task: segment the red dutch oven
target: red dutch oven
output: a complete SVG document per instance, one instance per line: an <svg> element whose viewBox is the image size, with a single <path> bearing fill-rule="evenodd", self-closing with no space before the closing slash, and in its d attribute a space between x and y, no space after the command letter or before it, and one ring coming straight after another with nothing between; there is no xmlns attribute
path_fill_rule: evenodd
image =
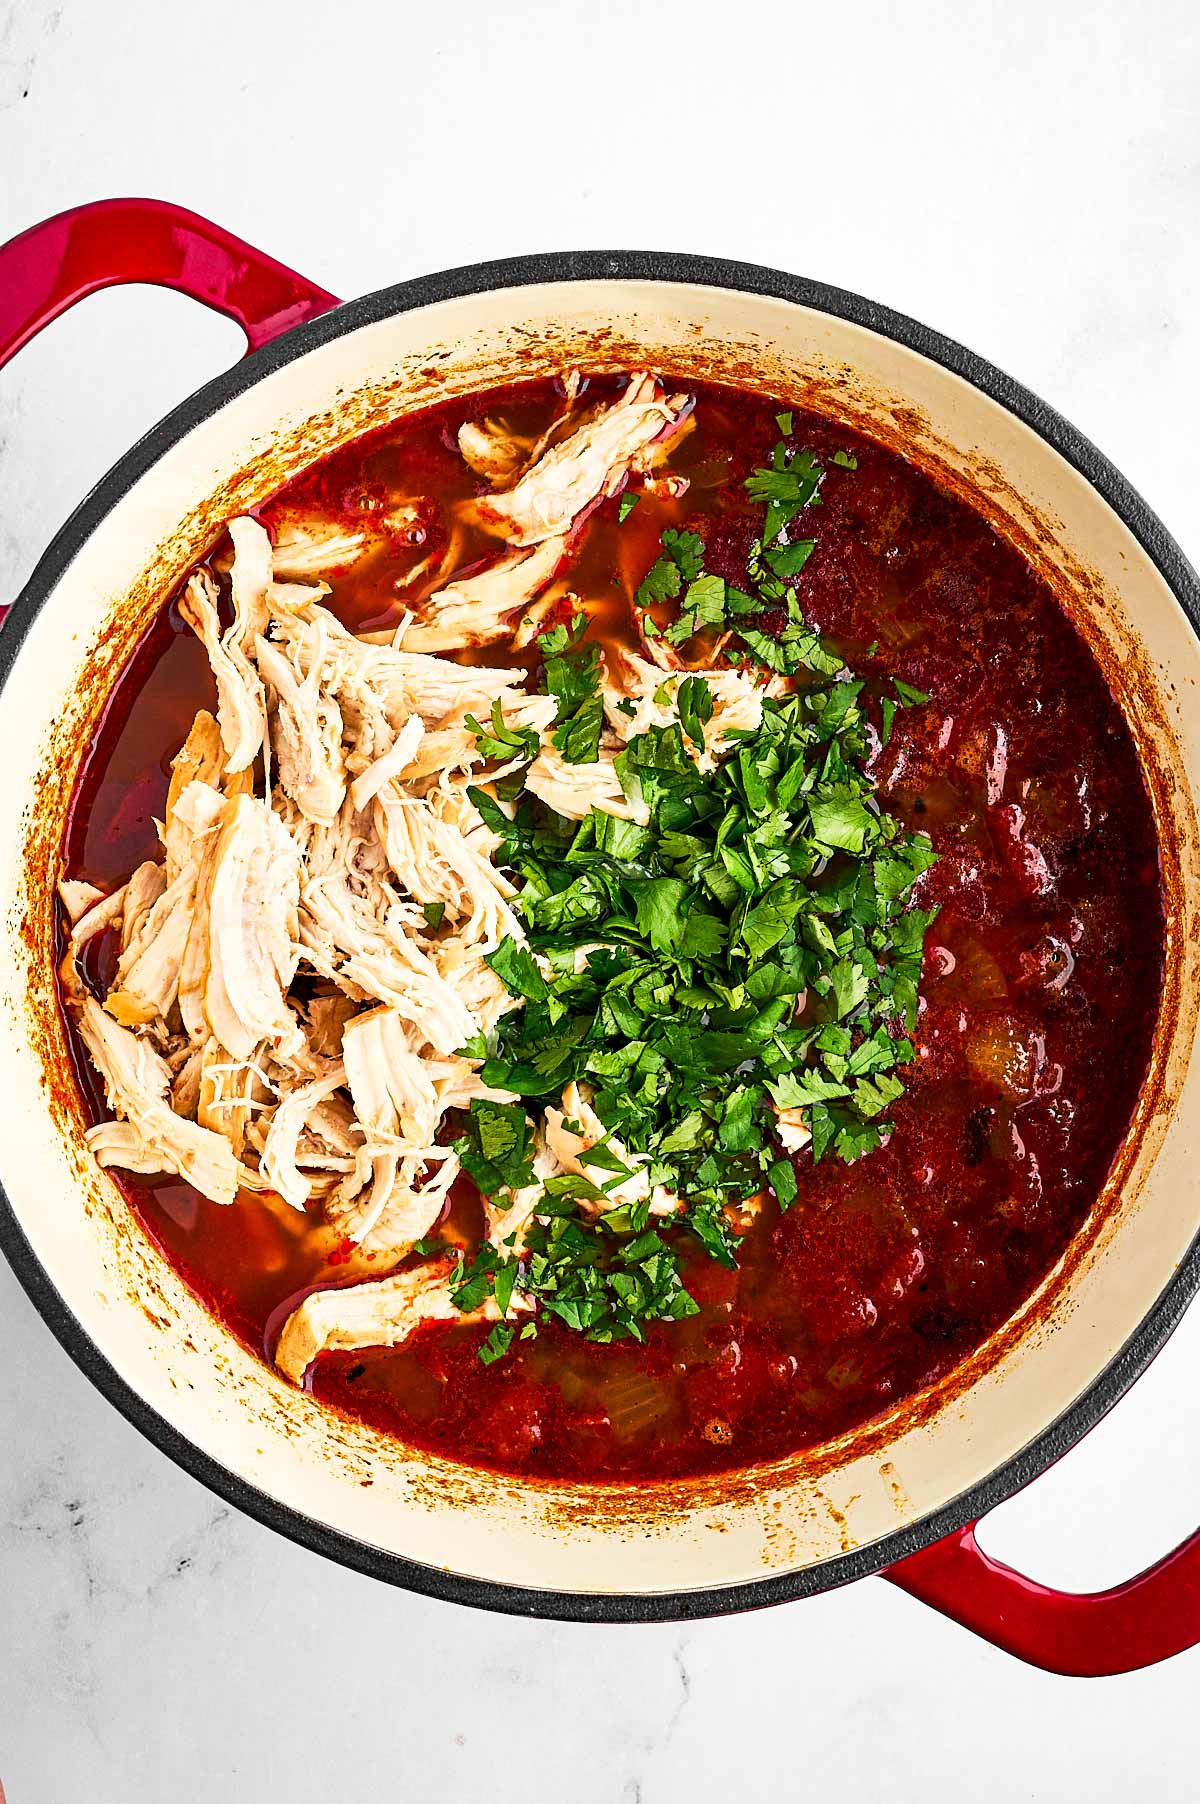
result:
<svg viewBox="0 0 1200 1804"><path fill-rule="evenodd" d="M845 292L761 268L691 256L618 252L519 257L404 283L347 304L198 216L156 201L118 199L63 213L0 249L0 364L76 300L114 283L170 286L238 321L249 356L192 396L123 457L59 532L11 610L0 640L0 759L7 776L0 811L0 1179L0 1241L21 1283L68 1352L117 1408L172 1458L232 1503L306 1546L398 1585L484 1607L577 1620L632 1621L703 1616L779 1602L877 1573L1021 1658L1061 1674L1110 1674L1146 1665L1200 1642L1200 1534L1129 1583L1097 1595L1066 1595L1029 1580L980 1551L975 1523L1073 1445L1125 1391L1175 1327L1200 1278L1200 1194L1193 1180L1200 1132L1200 1081L1192 1058L1200 984L1200 730L1189 701L1200 678L1200 584L1171 537L1122 476L1071 426L993 366L915 322ZM53 984L52 885L73 778L117 674L163 598L227 520L360 431L414 407L579 362L593 368L659 367L684 377L721 377L836 416L903 452L972 501L1053 583L1101 662L1136 740L1153 796L1169 904L1167 975L1148 1085L1094 1214L1035 1296L943 1386L822 1448L717 1479L606 1487L515 1480L412 1452L283 1383L205 1312L132 1218L114 1182L88 1155Z"/></svg>

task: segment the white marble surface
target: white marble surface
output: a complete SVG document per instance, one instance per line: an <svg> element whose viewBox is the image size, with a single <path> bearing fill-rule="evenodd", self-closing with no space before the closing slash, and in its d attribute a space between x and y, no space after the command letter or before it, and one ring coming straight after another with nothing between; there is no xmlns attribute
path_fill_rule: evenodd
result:
<svg viewBox="0 0 1200 1804"><path fill-rule="evenodd" d="M823 6L547 2L434 6L86 0L0 0L0 240L67 204L112 193L159 193L209 214L346 295L427 270L520 250L618 244L706 250L796 269L888 301L965 340L1047 396L1112 455L1200 561L1195 403L1200 395L1200 17L1191 1ZM681 1628L602 1630L482 1617L390 1591L309 1556L228 1510L129 1429L69 1364L4 1267L0 1272L0 1772L11 1804L219 1804L440 1795L594 1804L749 1796L896 1801L1181 1801L1196 1796L1198 1652L1144 1675L1082 1686L1024 1670L878 1581L765 1615ZM43 336L0 380L0 599L14 594L69 507L134 437L239 348L234 331L175 296L126 289L98 297ZM1196 1389L1200 1312L1195 1311L1151 1371L1085 1445L988 1524L987 1544L1050 1580L1084 1586L1116 1581L1191 1529L1200 1500Z"/></svg>

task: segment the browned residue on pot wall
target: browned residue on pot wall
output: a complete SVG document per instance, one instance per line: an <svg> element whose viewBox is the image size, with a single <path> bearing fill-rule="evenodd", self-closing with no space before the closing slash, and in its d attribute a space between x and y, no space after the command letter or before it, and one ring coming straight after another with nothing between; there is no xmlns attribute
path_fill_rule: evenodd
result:
<svg viewBox="0 0 1200 1804"><path fill-rule="evenodd" d="M1168 1072L1168 1051L1191 1043L1200 996L1180 994L1185 894L1199 894L1196 823L1155 673L1099 576L1063 548L1061 521L1034 513L1000 468L938 439L924 415L872 393L849 368L832 362L796 371L769 345L751 340L719 343L684 332L657 357L615 328L587 339L544 332L534 343L515 335L507 359L474 364L461 346L423 352L419 367L335 401L328 410L282 436L190 509L127 594L108 598L106 623L85 657L82 678L46 752L37 798L28 822L23 933L29 968L28 1031L41 1059L48 1107L63 1133L106 1264L105 1289L141 1309L173 1375L199 1347L223 1396L222 1413L247 1412L269 1441L285 1432L310 1444L315 1458L364 1486L401 1470L410 1495L434 1510L481 1505L520 1512L535 1494L549 1529L664 1530L698 1507L720 1515L750 1508L760 1516L765 1565L782 1570L806 1557L788 1492L806 1509L823 1496L842 1546L854 1542L848 1515L815 1483L863 1454L875 1458L897 1522L914 1512L886 1450L903 1434L950 1408L1025 1336L1049 1333L1070 1303L1070 1280L1121 1211L1138 1207L1132 1169L1161 1139L1176 1090ZM1055 1271L1013 1319L942 1383L837 1441L754 1471L655 1486L571 1487L523 1482L412 1455L363 1424L324 1410L257 1364L202 1312L129 1214L117 1186L99 1172L82 1144L83 1110L71 1073L53 982L54 934L51 899L66 811L78 766L115 677L154 611L233 514L260 503L307 462L402 411L520 375L544 375L576 361L596 370L650 363L670 374L731 382L833 416L909 457L985 514L1045 576L1091 645L1128 717L1143 759L1159 826L1168 903L1167 978L1151 1070L1134 1122L1099 1204Z"/></svg>

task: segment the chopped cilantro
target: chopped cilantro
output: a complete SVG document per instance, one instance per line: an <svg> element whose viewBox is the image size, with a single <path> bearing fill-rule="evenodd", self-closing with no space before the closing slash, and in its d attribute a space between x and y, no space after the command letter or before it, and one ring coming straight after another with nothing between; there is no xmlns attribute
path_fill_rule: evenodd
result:
<svg viewBox="0 0 1200 1804"><path fill-rule="evenodd" d="M586 639L587 616L578 612L568 627L561 625L538 637L544 660L543 673L547 692L557 700L557 717L551 738L566 763L586 763L596 761L603 724L603 701L599 688L600 678L599 645Z"/></svg>
<svg viewBox="0 0 1200 1804"><path fill-rule="evenodd" d="M674 560L666 556L660 556L651 567L636 590L635 601L638 607L644 610L657 603L672 598L678 594L683 584L679 569Z"/></svg>
<svg viewBox="0 0 1200 1804"><path fill-rule="evenodd" d="M703 540L693 532L666 529L661 538L662 552L638 587L635 596L636 605L643 610L654 604L677 596L684 585L694 583L701 573L704 548Z"/></svg>
<svg viewBox="0 0 1200 1804"><path fill-rule="evenodd" d="M495 1324L479 1351L479 1358L486 1365L491 1364L505 1356L511 1347L516 1331L514 1325L504 1322Z"/></svg>
<svg viewBox="0 0 1200 1804"><path fill-rule="evenodd" d="M665 634L668 641L675 644L684 643L704 627L718 624L723 620L725 612L726 584L722 578L711 575L700 575L688 585L680 615Z"/></svg>
<svg viewBox="0 0 1200 1804"><path fill-rule="evenodd" d="M824 472L811 451L793 452L781 442L775 447L770 468L757 468L745 484L751 500L767 502L762 542L769 545L801 510L817 499Z"/></svg>
<svg viewBox="0 0 1200 1804"><path fill-rule="evenodd" d="M797 575L803 568L815 548L815 540L803 539L778 546L766 553L766 560L775 576L781 578L787 578Z"/></svg>
<svg viewBox="0 0 1200 1804"><path fill-rule="evenodd" d="M482 1062L481 1082L520 1101L473 1100L453 1150L496 1210L533 1182L533 1121L577 1082L599 1122L576 1168L543 1181L518 1256L514 1234L459 1260L453 1295L459 1308L476 1310L490 1297L499 1316L480 1349L486 1363L502 1358L516 1340L515 1298L534 1308L522 1340L548 1315L594 1340L644 1339L650 1324L696 1313L680 1263L688 1242L722 1264L737 1265L737 1208L769 1189L781 1210L801 1206L804 1178L779 1142L776 1111L801 1109L812 1139L804 1160L857 1159L882 1143L910 1061L928 910L913 906L913 887L935 858L929 842L881 811L868 767L872 749L890 735L897 710L928 699L897 678L895 697L878 698L883 734L871 729L866 686L806 622L793 585L817 545L794 529L798 514L819 504L824 471L811 452L789 445L793 417L781 414L781 441L745 485L764 513L741 589L705 569L705 543L694 531L669 529L635 594L643 631L680 645L708 627L730 629L741 656L795 681L763 695L757 726L725 730L716 762L704 731L717 709L713 683L702 675L666 675L653 697L667 718L635 735L613 760L636 821L597 811L568 822L520 786L501 804L478 787L467 792L501 843L495 859L513 881L528 944L506 936L485 960L517 1003L463 1053ZM540 636L546 690L557 702L553 742L568 763L596 759L604 723L599 657L583 615ZM494 709L491 728L476 735L515 759L517 736ZM678 1214L650 1215L651 1196L678 1198ZM674 602L674 621L662 630L645 610Z"/></svg>
<svg viewBox="0 0 1200 1804"><path fill-rule="evenodd" d="M507 763L515 759L530 762L538 756L540 744L538 733L532 728L511 728L505 723L499 698L493 703L490 729L482 726L472 714L465 715L465 725L474 734L481 754L490 761Z"/></svg>
<svg viewBox="0 0 1200 1804"><path fill-rule="evenodd" d="M700 575L704 550L704 541L695 532L666 529L662 535L663 550L676 564L685 582L692 582Z"/></svg>
<svg viewBox="0 0 1200 1804"><path fill-rule="evenodd" d="M618 508L618 521L623 524L637 506L640 499L640 495L627 493L621 496Z"/></svg>
<svg viewBox="0 0 1200 1804"><path fill-rule="evenodd" d="M813 802L810 809L813 837L819 847L826 852L843 851L858 854L879 833L879 821L856 796L836 796L826 800Z"/></svg>
<svg viewBox="0 0 1200 1804"><path fill-rule="evenodd" d="M766 1174L767 1180L781 1209L785 1212L796 1201L799 1188L795 1168L789 1159L781 1159L774 1162L769 1166Z"/></svg>
<svg viewBox="0 0 1200 1804"><path fill-rule="evenodd" d="M689 676L680 684L677 700L678 715L684 732L699 752L705 749L704 724L712 718L714 707L713 693L710 686L703 677Z"/></svg>
<svg viewBox="0 0 1200 1804"><path fill-rule="evenodd" d="M561 752L565 762L578 764L595 762L598 758L600 740L604 719L603 699L598 693L588 697L569 718L563 719L555 727L552 734L553 742Z"/></svg>
<svg viewBox="0 0 1200 1804"><path fill-rule="evenodd" d="M492 1196L504 1190L519 1188L531 1180L529 1123L520 1104L506 1104L476 1097L472 1101L464 1134L453 1144L464 1170L473 1177L483 1195Z"/></svg>
<svg viewBox="0 0 1200 1804"><path fill-rule="evenodd" d="M684 926L684 904L689 894L689 887L683 880L673 877L660 877L631 884L639 932L645 935L654 951L664 953L673 951L681 942Z"/></svg>
<svg viewBox="0 0 1200 1804"><path fill-rule="evenodd" d="M527 948L519 946L512 938L505 937L495 951L484 955L485 961L501 979L509 993L533 1001L544 1002L549 994L546 982L534 958Z"/></svg>

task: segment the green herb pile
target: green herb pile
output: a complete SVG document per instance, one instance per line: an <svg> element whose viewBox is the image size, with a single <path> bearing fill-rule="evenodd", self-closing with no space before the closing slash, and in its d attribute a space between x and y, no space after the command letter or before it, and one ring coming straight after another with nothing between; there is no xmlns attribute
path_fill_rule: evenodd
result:
<svg viewBox="0 0 1200 1804"><path fill-rule="evenodd" d="M494 1042L468 1045L488 1083L517 1093L517 1104L475 1101L455 1150L484 1195L500 1203L532 1180L532 1122L574 1079L588 1087L607 1138L582 1157L589 1177L562 1175L546 1182L523 1255L489 1246L458 1263L455 1304L476 1309L491 1291L505 1316L516 1292L594 1341L645 1336L647 1324L696 1313L681 1276L681 1257L698 1243L722 1265L736 1265L738 1206L769 1187L783 1210L797 1202L798 1174L775 1134L776 1109L803 1109L814 1162L832 1154L850 1162L881 1144L910 1059L924 940L933 913L909 905L913 882L935 859L926 837L908 834L880 807L866 767L872 733L887 740L897 708L928 699L898 682L871 729L863 684L805 622L792 585L816 543L791 529L818 500L824 470L810 452L790 447L791 416L779 415L782 440L745 486L766 509L743 591L704 571L704 542L696 533L668 531L636 598L644 631L680 645L716 628L736 635L737 659L792 678L787 695L764 698L760 727L730 734L716 771L700 772L688 746L702 750L715 699L703 675L668 679L656 700L674 702L677 719L635 737L615 760L622 787L649 812L646 826L594 811L580 823L563 820L523 788L520 770L506 780L515 818L477 787L470 796L501 842L495 860L517 880L529 947L507 940L487 960L523 1007L502 1017ZM541 637L546 688L559 702L552 740L566 763L596 759L603 722L599 657L582 617ZM631 1172L609 1143L616 1138L684 1208L660 1233L649 1202L605 1209L605 1199ZM507 761L537 755L537 734L507 729L498 711L487 729L472 722L486 756ZM502 1319L481 1349L487 1362L507 1353L518 1326ZM669 601L677 613L663 629L648 611ZM536 1334L536 1313L519 1331Z"/></svg>

